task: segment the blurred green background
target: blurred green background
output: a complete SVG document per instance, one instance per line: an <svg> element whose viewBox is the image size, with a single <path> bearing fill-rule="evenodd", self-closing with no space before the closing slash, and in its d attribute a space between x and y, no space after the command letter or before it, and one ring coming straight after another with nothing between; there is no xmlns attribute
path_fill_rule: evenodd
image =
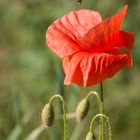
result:
<svg viewBox="0 0 140 140"><path fill-rule="evenodd" d="M40 115L42 107L48 102L50 97L55 94L59 94L63 95L67 103L67 112L74 112L77 104L90 90L95 90L99 91L99 85L87 88L83 88L73 85L67 87L63 85L63 81L64 77L60 59L46 47L45 40L45 34L48 26L56 19L62 16L69 11L82 8L94 9L100 12L103 18L109 17L119 11L125 4L130 5L122 28L135 33L135 44L132 51L134 62L133 68L129 70L125 69L118 73L112 78L104 82L105 110L106 114L109 115L112 122L113 130L113 140L140 140L140 59L139 55L140 51L140 0L83 0L82 6L77 4L76 0L0 0L0 140L63 140L63 125L61 120L55 122L54 126L48 129L44 129L40 127L41 123ZM70 140L84 140L85 137L88 131L90 121L93 115L98 114L98 109L96 100L91 101L91 105L90 112L84 122L78 123L73 119L68 121L69 127L69 134ZM54 103L56 115L57 117L62 111L59 106L59 102Z"/></svg>

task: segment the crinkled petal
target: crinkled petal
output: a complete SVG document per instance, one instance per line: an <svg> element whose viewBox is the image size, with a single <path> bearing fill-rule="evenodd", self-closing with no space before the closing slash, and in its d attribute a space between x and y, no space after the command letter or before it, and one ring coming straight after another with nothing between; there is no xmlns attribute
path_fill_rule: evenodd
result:
<svg viewBox="0 0 140 140"><path fill-rule="evenodd" d="M64 34L66 32L69 32L70 37L79 42L85 35L89 30L98 24L102 21L100 14L97 12L89 10L79 10L77 11L73 11L65 15L59 20L58 19L55 23L57 27L58 26L59 29L63 30ZM70 34L71 32L71 36Z"/></svg>
<svg viewBox="0 0 140 140"><path fill-rule="evenodd" d="M120 12L110 18L104 20L99 24L95 27L91 28L89 32L87 33L82 41L83 46L87 49L105 49L103 48L109 45L111 41L113 41L115 37L118 33L120 29L120 27L126 14L126 13L128 6L125 6Z"/></svg>
<svg viewBox="0 0 140 140"><path fill-rule="evenodd" d="M91 55L87 54L82 60L80 64L80 68L82 72L83 81L84 82L80 84L85 87L86 87L89 79L89 73L92 67L92 62L94 55Z"/></svg>
<svg viewBox="0 0 140 140"><path fill-rule="evenodd" d="M126 67L130 68L132 65L132 59L130 54L129 53L125 54L117 54L113 55L113 54L102 53L100 54L94 55L94 57L92 57L92 61L89 62L87 67L90 67L90 72L89 70L86 79L86 81L84 81L83 86L88 86L97 84L104 80L113 76L119 71L123 68Z"/></svg>
<svg viewBox="0 0 140 140"><path fill-rule="evenodd" d="M95 54L84 52L79 52L74 55L73 55L71 59L69 59L69 62L65 60L69 64L65 64L65 71L66 75L64 84L66 85L70 85L71 83L75 83L81 86L85 86L83 87L94 85L99 83L107 78L109 78L116 74L118 71L125 67L126 67L130 68L132 65L132 59L130 54L127 50L125 53L117 49L114 49L112 52L108 53L93 53Z"/></svg>
<svg viewBox="0 0 140 140"><path fill-rule="evenodd" d="M46 41L48 45L48 47L54 51L58 56L63 57L70 55L80 50L81 49L80 44L80 40L82 40L85 35L90 29L98 24L102 21L100 14L97 12L89 10L79 10L77 11L73 11L67 14L60 19L55 21L52 25L50 25L46 34Z"/></svg>
<svg viewBox="0 0 140 140"><path fill-rule="evenodd" d="M69 66L70 58L69 56L68 56L64 58L63 59L63 63L62 63L64 72L66 75L68 67Z"/></svg>
<svg viewBox="0 0 140 140"><path fill-rule="evenodd" d="M64 82L65 85L69 85L73 82L75 81L76 83L80 85L82 82L83 84L83 78L81 70L79 66L81 61L87 53L83 52L79 52L79 53L74 54L71 59L69 58L64 58L63 62L63 66L65 74L66 74Z"/></svg>
<svg viewBox="0 0 140 140"><path fill-rule="evenodd" d="M48 45L49 48L53 51L60 57L64 57L70 55L71 55L76 52L80 50L80 48L78 44L71 38L70 38L66 32L64 33L63 34L62 30L58 29L54 23L53 26L52 24L50 28L49 26L47 33L46 34L46 41Z"/></svg>
<svg viewBox="0 0 140 140"><path fill-rule="evenodd" d="M123 47L129 49L131 49L133 47L134 41L134 34L131 32L129 32L123 31L122 30L120 31L119 32L115 37L113 41L110 43L112 43L111 46L112 46L115 47L113 46L118 47Z"/></svg>

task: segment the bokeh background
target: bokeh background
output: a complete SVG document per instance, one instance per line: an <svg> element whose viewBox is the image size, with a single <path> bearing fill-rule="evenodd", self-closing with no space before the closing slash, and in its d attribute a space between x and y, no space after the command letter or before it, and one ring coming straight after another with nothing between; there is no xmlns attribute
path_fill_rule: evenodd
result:
<svg viewBox="0 0 140 140"><path fill-rule="evenodd" d="M64 74L61 65L61 60L53 53L48 49L45 43L45 34L48 26L56 19L62 16L69 11L82 8L94 9L100 12L103 18L109 17L119 11L125 4L130 5L124 22L122 28L135 33L135 44L132 50L134 64L132 69L124 69L118 73L111 79L104 81L105 113L109 115L112 122L113 132L113 140L140 140L140 56L140 0L84 0L81 6L74 0L0 0L0 140L63 140L63 124L62 120L56 120L54 126L48 129L44 129L41 125L40 113L43 106L48 102L50 97L55 94L61 94L65 99L67 103L67 112L74 112L77 104L91 90L95 90L99 91L99 85L87 88L83 88L73 85L67 87L63 85ZM73 119L68 120L69 128L69 136L70 140L84 140L85 137L88 131L90 121L93 115L98 114L98 108L96 99L92 98L91 101L91 105L89 114L83 122L78 123ZM61 112L60 104L57 100L54 104L55 108L56 118Z"/></svg>

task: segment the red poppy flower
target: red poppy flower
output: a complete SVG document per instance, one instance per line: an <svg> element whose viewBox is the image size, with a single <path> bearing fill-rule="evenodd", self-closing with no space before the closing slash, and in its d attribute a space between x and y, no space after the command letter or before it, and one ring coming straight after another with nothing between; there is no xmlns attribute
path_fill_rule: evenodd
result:
<svg viewBox="0 0 140 140"><path fill-rule="evenodd" d="M120 27L126 14L128 6L125 6L120 12L110 18L106 19L102 21L100 14L98 12L89 10L83 10L73 11L65 15L60 19L56 20L52 25L50 25L46 34L46 40L48 47L56 53L59 57L63 58L63 65L64 71L66 75L64 83L65 85L69 85L73 82L81 86L87 86L94 85L101 82L103 80L111 77L118 72L122 68L126 67L130 68L132 65L132 58L130 53L130 49L132 48L134 41L134 37L133 33L120 30Z"/></svg>

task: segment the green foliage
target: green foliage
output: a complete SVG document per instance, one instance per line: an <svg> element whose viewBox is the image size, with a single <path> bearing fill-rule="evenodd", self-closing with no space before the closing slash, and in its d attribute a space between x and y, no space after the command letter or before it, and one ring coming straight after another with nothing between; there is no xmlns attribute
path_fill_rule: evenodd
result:
<svg viewBox="0 0 140 140"><path fill-rule="evenodd" d="M16 0L1 0L0 3L0 140L45 140L43 139L51 140L61 140L63 135L63 129L61 120L55 122L54 126L48 129L41 128L41 121L40 116L42 108L48 101L51 96L58 93L64 96L66 100L68 112L74 112L76 108L77 103L85 96L88 91L98 89L98 85L84 89L74 85L67 87L63 86L63 81L64 75L61 67L61 63L57 56L50 51L46 46L45 39L45 33L51 22L57 18L62 16L69 11L74 9L85 8L93 9L99 11L105 18L117 12L124 4L129 4L129 8L125 22L122 28L135 32L136 40L134 49L132 50L134 61L133 69L120 71L115 77L104 82L105 103L106 113L110 116L112 123L114 140L140 140L140 135L139 131L140 123L140 113L139 109L140 103L139 85L140 81L140 59L139 55L140 49L139 45L140 43L140 27L139 29L140 21L140 1L126 0L125 1L119 0L84 0L81 6L74 0ZM93 110L91 105L89 116L82 122L76 124L74 119L68 121L69 125L69 132L70 140L83 140L88 132L89 122L94 114L97 113L98 109L96 109L96 102L93 102ZM60 114L62 109L58 107L55 110L56 114Z"/></svg>

